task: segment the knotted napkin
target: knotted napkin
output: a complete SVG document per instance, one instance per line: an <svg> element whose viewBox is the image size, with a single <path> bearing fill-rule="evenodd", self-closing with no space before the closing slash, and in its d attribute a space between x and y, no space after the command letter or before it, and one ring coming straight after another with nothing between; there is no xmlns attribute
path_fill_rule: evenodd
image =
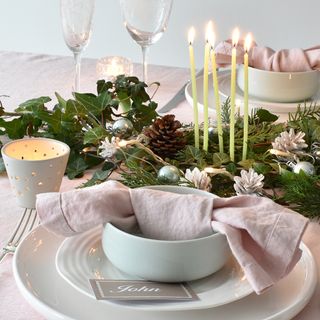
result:
<svg viewBox="0 0 320 320"><path fill-rule="evenodd" d="M320 70L320 46L316 46L305 50L299 48L289 49L284 49L277 51L267 47L259 47L254 42L253 46L249 52L249 65L254 68L265 70L281 72L298 72L314 70ZM215 50L217 64L222 67L231 64L232 44L230 40L228 40L218 44ZM244 48L243 47L243 41L241 41L237 47L237 63L243 63Z"/></svg>
<svg viewBox="0 0 320 320"><path fill-rule="evenodd" d="M138 225L143 234L148 237L156 239L175 240L191 239L210 235L216 231L225 234L233 254L243 269L246 276L256 293L260 294L290 272L301 256L300 241L308 222L306 218L273 202L267 198L251 196L240 196L228 198L209 198L193 194L183 195L148 189L130 189L115 181L109 181L99 185L83 189L72 190L64 193L43 193L37 195L36 208L44 227L58 234L69 236L85 231L99 224L109 222L122 229L129 232Z"/></svg>

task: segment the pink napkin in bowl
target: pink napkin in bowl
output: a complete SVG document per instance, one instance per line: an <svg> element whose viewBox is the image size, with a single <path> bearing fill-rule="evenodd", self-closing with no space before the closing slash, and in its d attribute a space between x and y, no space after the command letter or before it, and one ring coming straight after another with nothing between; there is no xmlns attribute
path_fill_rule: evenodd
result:
<svg viewBox="0 0 320 320"><path fill-rule="evenodd" d="M303 233L308 223L308 219L265 198L250 196L240 196L228 198L209 198L191 194L183 195L148 189L130 189L115 181L109 181L90 188L73 190L63 193L43 193L37 195L36 208L44 227L56 233L67 236L71 236L103 223L110 222L122 229L130 232L138 223L143 234L151 238L168 240L189 239L206 236L217 230L226 235L233 254L243 269L248 280L257 294L261 293L288 274L301 257L299 246Z"/></svg>
<svg viewBox="0 0 320 320"><path fill-rule="evenodd" d="M249 53L249 65L254 68L271 71L284 72L298 72L314 70L320 70L320 46L316 46L305 50L299 48L289 49L284 49L277 51L267 47L259 47L254 43ZM215 50L217 64L222 67L232 64L231 63L232 42L228 40L218 44ZM243 41L241 41L237 47L237 63L243 63L244 48L243 47Z"/></svg>

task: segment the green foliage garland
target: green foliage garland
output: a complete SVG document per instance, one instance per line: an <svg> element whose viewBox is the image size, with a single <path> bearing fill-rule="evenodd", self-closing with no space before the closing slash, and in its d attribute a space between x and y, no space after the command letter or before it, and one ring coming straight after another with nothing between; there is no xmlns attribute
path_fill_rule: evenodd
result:
<svg viewBox="0 0 320 320"><path fill-rule="evenodd" d="M159 116L156 112L157 105L145 90L146 84L135 77L118 76L115 82L97 81L97 94L87 93L73 93L73 99L65 100L56 92L57 103L51 111L45 105L52 100L48 96L30 100L19 105L14 112L7 112L0 104L0 135L6 135L11 139L18 139L27 136L37 136L53 138L67 143L72 148L66 172L70 179L80 177L87 169L99 166L91 178L81 187L86 187L105 181L115 169L120 173L124 184L134 188L146 185L162 184L157 178L157 171L165 164L175 165L181 170L182 180L177 184L193 186L191 182L183 178L183 174L186 170L196 167L201 170L211 168L211 192L221 196L235 196L233 176L238 175L242 169L253 168L256 172L265 176L264 187L266 195L278 202L310 217L320 217L320 164L319 157L314 155L313 145L320 145L320 106L315 104L299 106L296 112L289 115L289 120L285 123L276 123L278 117L263 109L254 110L249 118L249 131L248 160L242 161L243 118L237 115L235 126L235 162L231 162L228 153L219 153L217 131L210 137L208 152L194 147L193 124L185 124L183 128L188 144L172 158L162 159L153 154L146 143L137 142L137 136ZM305 140L308 145L305 161L309 161L313 156L316 175L309 176L302 172L296 174L290 171L286 165L269 152L271 144L278 135L289 128L305 132ZM118 151L112 159L103 159L99 153L99 144L106 138L112 139L112 132L106 124L110 125L121 116L132 121L134 128L132 140L127 146L119 147ZM223 123L223 136L226 150L228 151L230 102L226 100L222 107ZM4 170L2 159L0 159L0 170Z"/></svg>

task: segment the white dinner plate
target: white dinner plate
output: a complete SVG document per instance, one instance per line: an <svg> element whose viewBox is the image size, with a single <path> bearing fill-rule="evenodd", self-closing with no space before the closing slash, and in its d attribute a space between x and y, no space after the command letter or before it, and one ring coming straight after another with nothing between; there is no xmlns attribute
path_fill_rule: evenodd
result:
<svg viewBox="0 0 320 320"><path fill-rule="evenodd" d="M303 254L302 258L292 272L288 276L267 292L260 296L252 294L238 301L219 307L200 310L156 312L124 308L118 305L104 303L90 298L72 287L56 272L55 263L56 253L64 238L50 233L40 226L30 233L19 246L14 256L13 264L14 276L19 289L27 301L41 314L48 320L86 320L90 319L99 320L117 320L121 319L140 320L210 320L214 319L233 320L289 320L302 310L311 298L317 282L316 269L313 257L308 249L302 244Z"/></svg>
<svg viewBox="0 0 320 320"><path fill-rule="evenodd" d="M63 242L56 255L56 265L58 273L69 283L77 289L92 298L95 298L89 280L94 278L116 280L122 279L127 280L137 280L138 278L124 273L112 265L105 255L102 248L101 241L101 228L97 228L85 233L67 239ZM117 303L127 307L144 310L163 311L170 311L200 309L214 307L232 302L240 299L254 292L246 279L242 270L231 256L226 265L220 270L212 275L200 280L188 282L188 284L198 296L199 300L192 301L164 302L119 301L113 300L104 302L111 303Z"/></svg>
<svg viewBox="0 0 320 320"><path fill-rule="evenodd" d="M283 103L262 101L255 97L249 97L249 104L250 108L263 108L268 110L276 114L286 113L291 112L296 112L299 102L293 103ZM230 95L230 82L231 78L230 74L230 70L225 70L218 73L219 90L221 102L226 100ZM208 105L209 109L215 110L215 102L213 84L212 77L213 76L209 75L208 96ZM198 105L201 110L203 110L203 76L201 76L196 79L197 91ZM193 105L192 94L192 88L190 82L185 89L185 95L187 100L191 106ZM236 100L241 110L243 102L243 91L236 85ZM319 90L307 103L308 106L312 101L316 101L320 100L320 85Z"/></svg>

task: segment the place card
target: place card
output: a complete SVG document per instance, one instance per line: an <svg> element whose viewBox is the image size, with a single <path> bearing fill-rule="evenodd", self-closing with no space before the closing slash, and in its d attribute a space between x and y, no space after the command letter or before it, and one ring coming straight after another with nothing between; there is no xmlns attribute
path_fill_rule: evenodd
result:
<svg viewBox="0 0 320 320"><path fill-rule="evenodd" d="M97 300L119 300L144 301L148 300L167 301L175 301L198 300L198 296L194 292L187 284L183 283L174 284L153 282L149 281L127 280L117 280L95 279L89 279L90 283Z"/></svg>

